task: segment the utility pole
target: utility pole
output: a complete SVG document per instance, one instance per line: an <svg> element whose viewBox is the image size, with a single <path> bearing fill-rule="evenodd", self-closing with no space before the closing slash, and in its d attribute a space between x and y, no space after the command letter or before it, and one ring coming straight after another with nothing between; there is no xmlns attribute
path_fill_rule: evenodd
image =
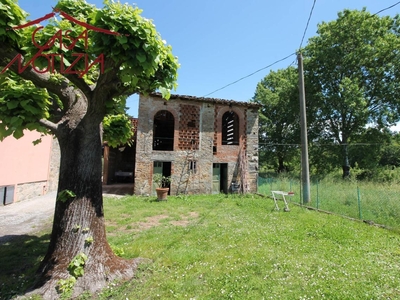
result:
<svg viewBox="0 0 400 300"><path fill-rule="evenodd" d="M301 168L302 172L301 179L302 182L303 204L306 204L310 202L310 181L309 170L308 149L307 128L306 115L305 92L304 80L303 67L303 58L301 53L298 53L297 56L298 60L299 78L300 109L301 141Z"/></svg>

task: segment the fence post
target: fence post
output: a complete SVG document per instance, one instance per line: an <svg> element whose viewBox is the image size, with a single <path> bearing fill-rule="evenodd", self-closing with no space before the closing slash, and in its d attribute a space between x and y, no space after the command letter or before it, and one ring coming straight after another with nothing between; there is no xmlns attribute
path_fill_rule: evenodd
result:
<svg viewBox="0 0 400 300"><path fill-rule="evenodd" d="M316 190L317 194L317 201L316 206L318 211L319 207L319 180L317 180L316 183L316 188L317 192Z"/></svg>
<svg viewBox="0 0 400 300"><path fill-rule="evenodd" d="M302 188L301 179L299 182L300 186L299 187L300 193L299 197L300 196L299 198L300 200L299 204L302 205L303 205L302 196Z"/></svg>
<svg viewBox="0 0 400 300"><path fill-rule="evenodd" d="M361 206L360 191L359 187L357 186L358 203L359 217L359 219L362 219L362 213Z"/></svg>

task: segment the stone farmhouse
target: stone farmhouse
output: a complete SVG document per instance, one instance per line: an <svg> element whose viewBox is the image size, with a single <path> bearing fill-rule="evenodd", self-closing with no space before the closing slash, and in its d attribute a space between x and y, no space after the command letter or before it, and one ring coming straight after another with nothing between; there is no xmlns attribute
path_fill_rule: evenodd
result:
<svg viewBox="0 0 400 300"><path fill-rule="evenodd" d="M135 131L134 140L131 146L125 145L114 149L104 144L103 167L103 191L124 194L155 195L153 176L158 173L171 178L169 194L177 194L249 192L257 192L258 160L258 104L211 98L202 98L190 96L173 95L167 102L158 94L151 94L147 96L140 95L138 119L132 119L132 125ZM51 136L42 137L36 132L25 131L25 136L19 140L9 137L0 143L0 206L42 195L57 188L60 153L57 141ZM43 142L35 146L31 142L41 137Z"/></svg>
<svg viewBox="0 0 400 300"><path fill-rule="evenodd" d="M258 162L258 104L211 98L200 98L191 96L173 95L167 102L158 94L152 94L148 96L140 95L139 110L136 137L136 155L134 173L134 194L139 195L155 195L155 187L153 177L156 173L171 178L170 189L169 193L174 195L181 194L246 192L257 192Z"/></svg>

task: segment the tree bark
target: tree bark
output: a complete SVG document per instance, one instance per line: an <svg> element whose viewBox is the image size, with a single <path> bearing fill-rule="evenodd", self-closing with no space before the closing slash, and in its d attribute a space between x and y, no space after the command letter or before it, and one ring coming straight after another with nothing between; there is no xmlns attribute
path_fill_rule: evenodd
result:
<svg viewBox="0 0 400 300"><path fill-rule="evenodd" d="M350 176L350 168L348 152L348 146L346 142L344 145L343 143L343 162L342 171L343 169L342 177L343 179L351 177Z"/></svg>
<svg viewBox="0 0 400 300"><path fill-rule="evenodd" d="M278 160L278 173L282 173L286 171L286 169L284 163L284 159L281 157L279 157Z"/></svg>
<svg viewBox="0 0 400 300"><path fill-rule="evenodd" d="M106 286L107 282L117 279L128 279L133 277L137 264L136 260L127 261L114 255L106 239L103 206L101 176L101 144L99 122L98 118L90 118L87 114L75 128L61 128L57 135L61 152L61 156L58 194L65 190L72 191L76 196L65 200L57 199L56 204L50 244L46 255L38 271L38 280L35 285L35 292L43 295L44 299L55 299L59 297L57 286L60 279L66 279L71 276L68 270L68 266L75 256L81 253L86 254L88 258L84 266L84 275L77 278L74 288L74 295L78 295L85 291L95 292Z"/></svg>

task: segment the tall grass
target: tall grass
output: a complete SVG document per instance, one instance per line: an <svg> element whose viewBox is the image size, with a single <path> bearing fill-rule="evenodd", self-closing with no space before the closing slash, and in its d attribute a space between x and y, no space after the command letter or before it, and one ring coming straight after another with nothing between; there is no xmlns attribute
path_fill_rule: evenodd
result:
<svg viewBox="0 0 400 300"><path fill-rule="evenodd" d="M311 183L310 190L310 194L311 202L306 205L341 215L370 221L400 230L400 186L395 184L385 183L360 182L348 180L342 180L326 179L328 180L315 181ZM259 184L259 192L265 195L271 195L271 190L295 191L295 197L288 198L293 202L301 203L301 183L297 180L285 178L260 178L258 182Z"/></svg>

